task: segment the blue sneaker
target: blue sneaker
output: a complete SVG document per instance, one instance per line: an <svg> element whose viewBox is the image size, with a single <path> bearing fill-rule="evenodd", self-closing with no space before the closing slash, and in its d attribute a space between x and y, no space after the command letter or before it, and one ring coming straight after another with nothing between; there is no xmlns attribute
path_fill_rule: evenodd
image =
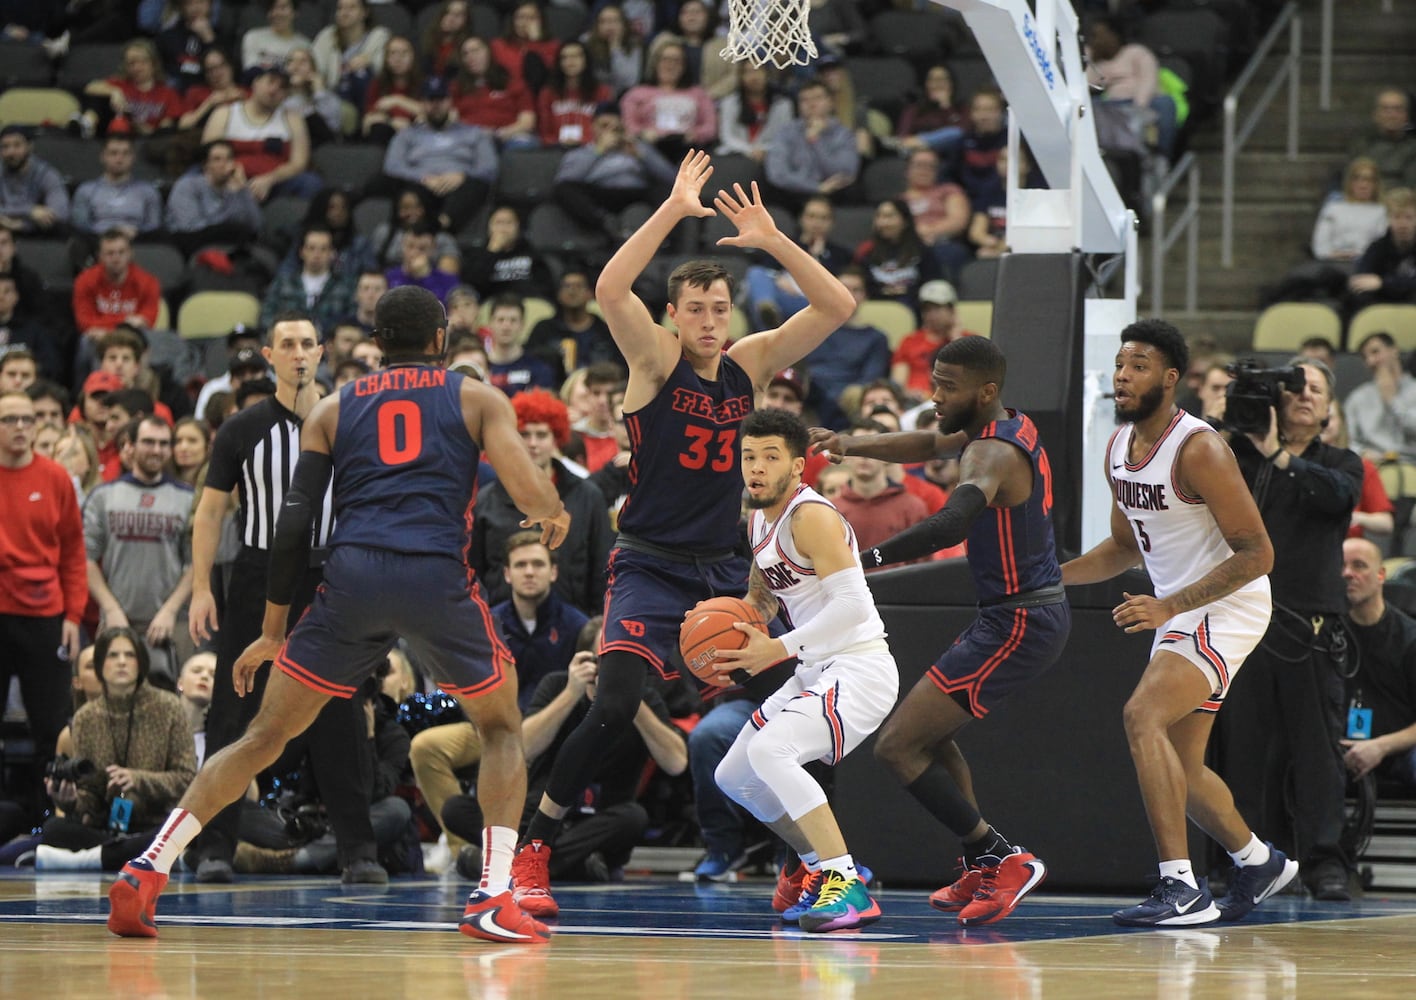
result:
<svg viewBox="0 0 1416 1000"><path fill-rule="evenodd" d="M1216 903L1220 911L1220 920L1227 922L1240 920L1260 903L1289 884L1298 873L1300 866L1269 842L1270 856L1268 862L1262 865L1235 866L1231 872L1228 893Z"/></svg>
<svg viewBox="0 0 1416 1000"><path fill-rule="evenodd" d="M746 854L742 852L735 854L710 850L694 869L694 875L698 881L718 882L731 880L737 871L745 862Z"/></svg>
<svg viewBox="0 0 1416 1000"><path fill-rule="evenodd" d="M1192 888L1184 882L1171 877L1162 877L1148 899L1135 906L1114 912L1113 919L1118 925L1144 927L1169 926L1188 926L1212 923L1220 920L1221 912L1215 903L1204 878L1199 878L1199 888Z"/></svg>
<svg viewBox="0 0 1416 1000"><path fill-rule="evenodd" d="M802 884L801 894L797 902L781 913L782 923L797 924L803 914L810 910L818 902L823 884L824 872L809 872ZM867 887L873 879L873 873L867 866L857 865L856 868L859 881Z"/></svg>

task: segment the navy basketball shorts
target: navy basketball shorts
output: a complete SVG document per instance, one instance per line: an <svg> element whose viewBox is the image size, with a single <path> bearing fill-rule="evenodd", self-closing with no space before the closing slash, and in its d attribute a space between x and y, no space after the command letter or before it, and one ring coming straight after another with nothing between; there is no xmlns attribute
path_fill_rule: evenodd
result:
<svg viewBox="0 0 1416 1000"><path fill-rule="evenodd" d="M1070 633L1071 621L1070 606L1064 602L1029 608L980 608L977 617L939 658L925 676L975 718L982 718L1017 688L1039 676L1059 659Z"/></svg>
<svg viewBox="0 0 1416 1000"><path fill-rule="evenodd" d="M417 663L447 692L468 697L489 693L515 674L513 657L497 635L491 613L469 569L457 558L342 545L334 548L324 568L324 582L273 662L277 668L315 690L336 697L350 698L385 658L399 636L405 640Z"/></svg>
<svg viewBox="0 0 1416 1000"><path fill-rule="evenodd" d="M665 679L672 680L680 676L675 666L679 632L686 612L703 600L719 596L742 597L746 592L749 568L747 558L737 556L718 562L678 563L643 552L614 547L608 562L608 583L599 654L617 650L629 651L647 660Z"/></svg>

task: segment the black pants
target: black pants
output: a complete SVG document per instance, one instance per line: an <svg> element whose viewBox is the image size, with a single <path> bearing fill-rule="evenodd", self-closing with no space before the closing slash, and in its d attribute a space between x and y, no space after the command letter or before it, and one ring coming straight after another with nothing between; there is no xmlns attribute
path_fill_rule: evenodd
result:
<svg viewBox="0 0 1416 1000"><path fill-rule="evenodd" d="M1338 741L1344 732L1344 681L1327 647L1334 616L1328 616L1321 634L1315 637L1312 630L1276 607L1273 621L1262 643L1244 663L1218 717L1217 768L1230 787L1240 813L1262 839L1271 839L1302 864L1306 876L1313 877L1320 865L1338 864L1351 871L1352 861L1341 844L1347 777Z"/></svg>
<svg viewBox="0 0 1416 1000"><path fill-rule="evenodd" d="M0 615L0 699L7 698L12 677L19 677L20 691L28 719L37 759L47 761L53 758L58 735L67 723L72 706L70 691L71 668L66 651L61 657L63 614L49 617Z"/></svg>
<svg viewBox="0 0 1416 1000"><path fill-rule="evenodd" d="M144 851L158 833L160 828L120 835L87 826L76 820L62 816L53 816L45 822L40 841L44 845L71 851L79 851L102 845L101 862L103 871L118 872L127 861Z"/></svg>
<svg viewBox="0 0 1416 1000"><path fill-rule="evenodd" d="M648 194L647 188L606 188L582 182L562 182L554 185L551 198L579 225L593 232L611 231L611 213L618 213L634 202L646 201Z"/></svg>
<svg viewBox="0 0 1416 1000"><path fill-rule="evenodd" d="M341 868L358 859L375 859L378 851L369 813L373 769L367 749L367 727L361 699L331 698L301 738L305 741L312 773L338 845ZM217 667L206 725L207 759L240 737L260 707L271 665L258 672L254 691L244 697L237 696L232 685L232 668L237 657L261 633L267 564L264 553L244 548L234 563L217 636ZM197 857L231 860L235 849L241 812L239 800L223 810L206 825L197 843ZM321 578L320 571L311 569L298 585L289 616L293 627L308 604Z"/></svg>
<svg viewBox="0 0 1416 1000"><path fill-rule="evenodd" d="M631 801L600 808L592 814L567 814L551 855L549 870L552 881L589 881L584 862L592 853L600 852L610 869L624 868L648 825L648 813L639 803ZM483 815L475 796L457 795L447 799L442 811L442 822L448 832L473 844L480 844L482 839ZM525 819L534 811L534 806L528 806ZM539 802L540 794L535 794L534 801Z"/></svg>

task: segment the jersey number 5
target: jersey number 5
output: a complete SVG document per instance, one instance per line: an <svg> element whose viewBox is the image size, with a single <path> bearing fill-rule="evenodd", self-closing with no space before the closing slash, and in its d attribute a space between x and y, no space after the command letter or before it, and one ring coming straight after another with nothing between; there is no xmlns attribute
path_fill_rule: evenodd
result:
<svg viewBox="0 0 1416 1000"><path fill-rule="evenodd" d="M732 469L736 463L733 448L737 433L736 429L732 429L715 432L707 428L690 425L685 427L685 433L689 441L686 451L682 452L679 457L680 464L687 469L701 469L708 465L713 471L722 472ZM716 453L709 466L709 448L716 438Z"/></svg>
<svg viewBox="0 0 1416 1000"><path fill-rule="evenodd" d="M1139 541L1144 552L1150 552L1152 547L1150 539L1144 528L1143 520L1138 519L1133 519Z"/></svg>
<svg viewBox="0 0 1416 1000"><path fill-rule="evenodd" d="M380 405L377 412L377 429L379 457L384 464L392 466L409 463L420 455L422 446L422 432L421 411L417 404L410 400L391 400Z"/></svg>

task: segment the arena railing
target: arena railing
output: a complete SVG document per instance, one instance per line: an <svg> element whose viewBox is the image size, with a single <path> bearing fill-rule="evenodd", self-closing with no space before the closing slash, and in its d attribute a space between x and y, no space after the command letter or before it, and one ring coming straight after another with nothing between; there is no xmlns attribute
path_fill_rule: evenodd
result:
<svg viewBox="0 0 1416 1000"><path fill-rule="evenodd" d="M1151 281L1150 294L1152 315L1164 315L1165 273L1165 256L1182 236L1186 237L1185 285L1185 312L1196 312L1198 300L1199 232L1201 178L1199 164L1193 153L1186 153L1167 174L1151 198ZM1170 193L1185 178L1189 178L1184 206L1171 227L1167 225L1167 207Z"/></svg>

